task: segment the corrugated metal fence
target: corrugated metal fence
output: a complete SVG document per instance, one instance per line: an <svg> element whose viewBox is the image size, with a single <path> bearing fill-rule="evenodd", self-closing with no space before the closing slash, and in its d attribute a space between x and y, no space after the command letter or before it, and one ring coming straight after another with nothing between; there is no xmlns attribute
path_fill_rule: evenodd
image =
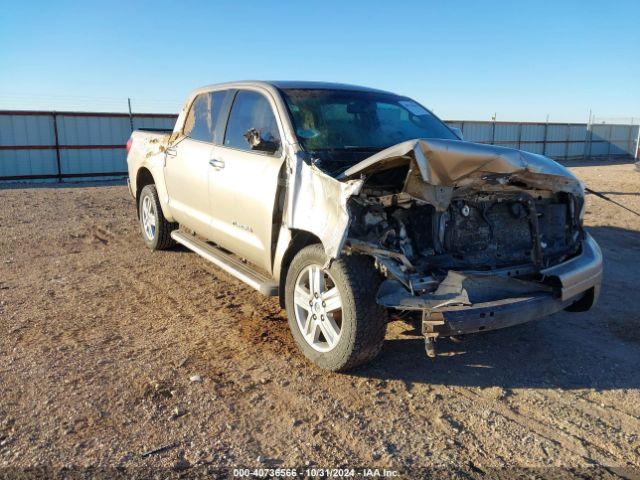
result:
<svg viewBox="0 0 640 480"><path fill-rule="evenodd" d="M105 179L127 175L125 146L133 128L173 128L177 116L168 114L136 114L132 115L115 113L24 111L0 111L0 180L15 180L62 181L66 179L85 180Z"/></svg>
<svg viewBox="0 0 640 480"><path fill-rule="evenodd" d="M138 128L172 128L176 118L174 114L137 114L77 112L19 111L0 111L0 181L41 181L90 180L116 178L126 175L126 159L125 144L132 130ZM619 157L633 158L637 156L639 125L603 124L491 122L477 121L447 121L449 125L461 128L466 141L502 145L542 154L561 160L596 157L610 158Z"/></svg>
<svg viewBox="0 0 640 480"><path fill-rule="evenodd" d="M555 159L564 160L599 157L627 157L634 159L637 155L640 125L610 124L545 123L465 121L446 121L449 125L462 129L465 140L481 143L500 145L545 155Z"/></svg>

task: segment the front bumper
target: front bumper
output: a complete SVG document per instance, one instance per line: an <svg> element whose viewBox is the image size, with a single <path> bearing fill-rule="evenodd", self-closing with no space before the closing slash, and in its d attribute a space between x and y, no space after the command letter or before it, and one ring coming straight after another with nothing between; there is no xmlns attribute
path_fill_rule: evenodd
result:
<svg viewBox="0 0 640 480"><path fill-rule="evenodd" d="M427 294L417 297L409 294L399 295L397 290L392 292L390 288L381 288L377 302L389 308L422 312L422 329L426 337L450 336L497 329L523 323L550 315L564 309L579 311L589 310L595 303L599 295L602 278L602 256L600 248L592 237L587 235L583 243L581 254L565 262L541 271L544 281L536 283L495 276L477 278L463 273L451 277L459 280L460 291L455 291L455 285L447 291L450 301L446 295Z"/></svg>

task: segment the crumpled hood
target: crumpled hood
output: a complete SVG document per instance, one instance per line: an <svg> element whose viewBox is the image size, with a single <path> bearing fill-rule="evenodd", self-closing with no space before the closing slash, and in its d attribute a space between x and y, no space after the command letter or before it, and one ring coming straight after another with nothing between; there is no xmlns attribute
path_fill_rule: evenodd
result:
<svg viewBox="0 0 640 480"><path fill-rule="evenodd" d="M336 177L330 176L315 165L309 164L294 152L288 155L291 179L285 220L288 228L311 232L320 239L329 258L337 258L345 241L350 221L350 216L347 204L351 196L358 195L369 174L409 164L409 170L402 190L409 195L433 205L438 211L444 211L448 208L455 190L461 188L482 190L490 186L495 189L523 183L530 187L583 196L585 187L570 171L552 160L544 156L499 146L486 145L454 140L429 139L413 139L390 147L354 165Z"/></svg>
<svg viewBox="0 0 640 480"><path fill-rule="evenodd" d="M465 183L465 179L484 174L506 175L525 178L555 191L566 191L582 195L584 186L568 169L545 156L500 146L480 144L455 140L435 139L415 139L403 142L388 148L352 166L337 177L340 180L352 179L364 174L369 174L394 167L406 163L408 159L412 159L418 167L422 181L432 185L455 187ZM544 177L553 177L546 179L552 182L546 186Z"/></svg>

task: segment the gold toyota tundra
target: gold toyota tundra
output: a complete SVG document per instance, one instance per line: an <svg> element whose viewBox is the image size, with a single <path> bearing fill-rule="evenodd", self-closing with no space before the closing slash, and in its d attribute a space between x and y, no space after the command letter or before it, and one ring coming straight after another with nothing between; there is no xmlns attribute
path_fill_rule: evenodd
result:
<svg viewBox="0 0 640 480"><path fill-rule="evenodd" d="M435 339L505 327L566 310L578 312L590 309L598 298L602 274L602 255L597 243L583 230L584 185L565 168L544 156L502 147L466 142L434 114L410 98L383 91L342 84L307 82L235 82L199 88L190 94L172 131L134 131L128 143L129 186L136 200L143 241L153 250L168 249L178 242L265 295L277 295L287 312L292 335L305 356L322 368L341 372L372 360L382 348L387 322L401 316L421 324L427 354L435 356Z"/></svg>

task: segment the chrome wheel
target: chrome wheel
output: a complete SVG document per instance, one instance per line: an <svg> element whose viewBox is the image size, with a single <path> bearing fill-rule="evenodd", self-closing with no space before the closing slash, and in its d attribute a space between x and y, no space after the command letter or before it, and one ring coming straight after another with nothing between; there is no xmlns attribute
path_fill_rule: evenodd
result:
<svg viewBox="0 0 640 480"><path fill-rule="evenodd" d="M340 294L335 282L329 273L318 265L309 265L301 271L295 283L294 297L295 315L297 325L305 341L314 349L320 352L327 352L333 349L339 341L342 329L342 304Z"/></svg>
<svg viewBox="0 0 640 480"><path fill-rule="evenodd" d="M143 228L145 234L149 240L153 240L155 236L157 227L157 215L155 203L151 197L148 195L143 198L141 213Z"/></svg>

